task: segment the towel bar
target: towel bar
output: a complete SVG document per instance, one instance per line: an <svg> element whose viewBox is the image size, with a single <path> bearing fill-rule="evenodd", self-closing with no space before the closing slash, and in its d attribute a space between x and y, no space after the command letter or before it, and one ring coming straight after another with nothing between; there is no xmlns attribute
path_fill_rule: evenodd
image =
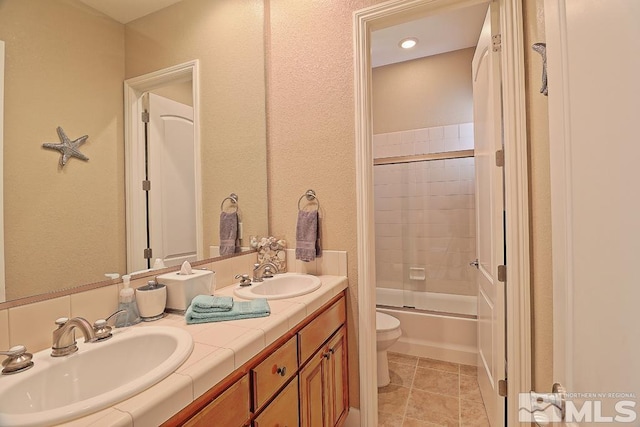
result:
<svg viewBox="0 0 640 427"><path fill-rule="evenodd" d="M315 191L311 189L309 189L299 198L298 203L298 209L301 210L303 209L300 206L300 202L306 197L307 201L311 201L315 199L315 200L317 204L317 209L318 211L320 207L320 203L319 200L316 195Z"/></svg>
<svg viewBox="0 0 640 427"><path fill-rule="evenodd" d="M236 210L234 211L237 212L238 210L238 197L235 193L231 193L229 196L222 200L220 208L222 212L223 210L224 212L224 205L225 201L229 200Z"/></svg>

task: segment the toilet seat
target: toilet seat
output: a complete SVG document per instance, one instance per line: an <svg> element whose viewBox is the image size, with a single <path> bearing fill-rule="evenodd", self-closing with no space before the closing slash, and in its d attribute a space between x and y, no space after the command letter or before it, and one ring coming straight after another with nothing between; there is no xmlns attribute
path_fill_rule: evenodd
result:
<svg viewBox="0 0 640 427"><path fill-rule="evenodd" d="M377 333L389 332L399 328L400 326L400 321L396 318L385 313L380 312L376 311L376 329Z"/></svg>

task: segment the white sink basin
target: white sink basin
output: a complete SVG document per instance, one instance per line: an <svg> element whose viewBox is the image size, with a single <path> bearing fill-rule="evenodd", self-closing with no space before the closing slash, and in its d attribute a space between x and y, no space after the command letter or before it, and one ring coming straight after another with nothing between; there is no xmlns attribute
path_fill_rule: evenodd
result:
<svg viewBox="0 0 640 427"><path fill-rule="evenodd" d="M321 286L321 282L319 278L311 275L294 273L277 274L272 278L265 279L264 282L254 283L250 286L241 287L239 284L234 289L234 294L238 297L248 299L264 298L268 300L272 300L290 298L307 294L316 290Z"/></svg>
<svg viewBox="0 0 640 427"><path fill-rule="evenodd" d="M77 332L79 350L72 355L56 358L50 356L50 348L34 354L35 367L21 373L0 376L0 426L47 426L63 422L101 410L141 392L174 372L189 356L193 347L192 337L187 331L174 327L146 326L137 328L115 329L112 338L103 342L83 343L82 335Z"/></svg>

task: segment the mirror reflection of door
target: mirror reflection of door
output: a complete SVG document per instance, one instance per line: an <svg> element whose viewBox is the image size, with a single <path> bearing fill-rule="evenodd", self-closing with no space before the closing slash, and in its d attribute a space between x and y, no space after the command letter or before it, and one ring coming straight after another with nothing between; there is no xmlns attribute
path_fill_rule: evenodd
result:
<svg viewBox="0 0 640 427"><path fill-rule="evenodd" d="M196 157L194 141L193 107L150 92L148 100L149 121L147 135L147 176L150 183L147 200L147 247L151 249L151 258L146 259L150 268L153 259L161 258L166 266L180 265L185 261L194 262L197 258L196 221L196 176L195 167Z"/></svg>

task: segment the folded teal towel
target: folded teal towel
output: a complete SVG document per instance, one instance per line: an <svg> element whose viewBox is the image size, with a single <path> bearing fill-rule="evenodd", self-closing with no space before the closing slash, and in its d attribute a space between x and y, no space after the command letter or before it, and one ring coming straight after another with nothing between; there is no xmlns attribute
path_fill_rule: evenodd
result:
<svg viewBox="0 0 640 427"><path fill-rule="evenodd" d="M196 295L193 299L191 303L194 312L201 313L209 313L229 311L233 308L233 298L229 296Z"/></svg>
<svg viewBox="0 0 640 427"><path fill-rule="evenodd" d="M191 324L213 322L217 322L229 320L237 320L241 319L265 317L270 315L270 308L266 299L261 298L248 301L235 301L231 310L222 312L200 313L193 310L193 304L188 307L185 315L186 323Z"/></svg>

